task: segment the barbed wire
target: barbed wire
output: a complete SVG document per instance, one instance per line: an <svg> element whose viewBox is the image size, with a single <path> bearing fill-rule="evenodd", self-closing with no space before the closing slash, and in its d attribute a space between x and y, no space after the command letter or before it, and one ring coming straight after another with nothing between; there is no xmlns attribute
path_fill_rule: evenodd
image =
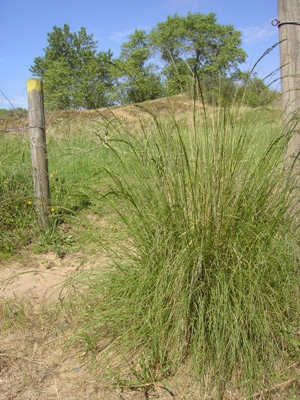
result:
<svg viewBox="0 0 300 400"><path fill-rule="evenodd" d="M19 128L12 128L4 130L0 129L0 132L3 133L9 133L15 131L19 131L24 130L22 131L28 130L31 128L28 126L23 126Z"/></svg>
<svg viewBox="0 0 300 400"><path fill-rule="evenodd" d="M22 119L17 110L14 106L10 100L5 94L1 88L0 91L1 94L6 100L10 105L13 111L15 117L16 116L20 122L21 127L15 128L4 129L0 129L0 132L3 133L7 133L15 131L27 130L31 127L27 126L24 126ZM24 89L22 92L23 95L24 91ZM7 120L6 121L7 123Z"/></svg>
<svg viewBox="0 0 300 400"><path fill-rule="evenodd" d="M26 108L27 106L27 89L28 88L24 87L21 92L18 93L11 98L10 99L10 103L14 104L16 103L20 105L17 107L15 106L16 109L21 108ZM7 101L9 100L3 99L2 100L1 104L7 104ZM6 97L8 97L7 94ZM3 87L2 90L3 92ZM3 101L6 100L5 102Z"/></svg>

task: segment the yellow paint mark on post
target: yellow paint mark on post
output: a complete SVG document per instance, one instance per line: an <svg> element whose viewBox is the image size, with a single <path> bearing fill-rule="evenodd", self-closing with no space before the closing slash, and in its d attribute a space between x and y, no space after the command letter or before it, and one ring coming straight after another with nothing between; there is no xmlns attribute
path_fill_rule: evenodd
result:
<svg viewBox="0 0 300 400"><path fill-rule="evenodd" d="M43 84L41 79L32 78L27 80L27 90L31 97L31 92L35 90L42 92L43 88Z"/></svg>

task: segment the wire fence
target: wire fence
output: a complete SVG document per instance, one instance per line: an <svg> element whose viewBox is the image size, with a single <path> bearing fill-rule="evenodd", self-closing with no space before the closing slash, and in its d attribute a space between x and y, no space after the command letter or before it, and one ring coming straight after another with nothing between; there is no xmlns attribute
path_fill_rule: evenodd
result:
<svg viewBox="0 0 300 400"><path fill-rule="evenodd" d="M0 132L3 133L9 133L19 131L24 131L29 130L30 127L28 126L21 126L23 127L16 128L0 129Z"/></svg>
<svg viewBox="0 0 300 400"><path fill-rule="evenodd" d="M0 99L2 96L2 104L9 105L10 107L9 109L1 108L1 101L0 104L0 133L8 133L16 131L23 131L29 129L28 122L28 114L27 109L20 107L15 107L10 99L6 96L4 92L0 88ZM25 88L22 93L22 96L26 90Z"/></svg>

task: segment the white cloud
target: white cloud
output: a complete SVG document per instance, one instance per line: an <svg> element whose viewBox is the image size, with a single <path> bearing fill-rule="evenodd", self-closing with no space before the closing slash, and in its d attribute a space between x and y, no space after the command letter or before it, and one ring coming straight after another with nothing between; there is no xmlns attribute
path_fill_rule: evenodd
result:
<svg viewBox="0 0 300 400"><path fill-rule="evenodd" d="M253 27L249 27L242 29L241 29L243 36L243 42L248 43L260 41L266 39L266 38L271 36L278 35L278 31L273 26L263 27L263 28L256 26L251 26Z"/></svg>
<svg viewBox="0 0 300 400"><path fill-rule="evenodd" d="M127 40L128 36L134 33L134 29L130 29L132 30L128 30L121 32L117 31L113 33L108 38L113 41L120 43L122 43Z"/></svg>

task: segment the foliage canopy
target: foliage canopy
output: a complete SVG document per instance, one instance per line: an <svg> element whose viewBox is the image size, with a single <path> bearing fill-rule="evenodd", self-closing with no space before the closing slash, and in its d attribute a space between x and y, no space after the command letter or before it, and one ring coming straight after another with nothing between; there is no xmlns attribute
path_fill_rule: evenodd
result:
<svg viewBox="0 0 300 400"><path fill-rule="evenodd" d="M200 76L213 76L220 75L225 76L229 73L236 72L239 64L244 62L247 54L240 48L241 44L241 32L234 29L233 25L221 25L216 23L216 15L212 13L205 15L198 13L188 13L187 17L182 17L176 14L173 16L169 16L165 22L160 23L151 31L150 35L152 46L159 51L162 59L166 65L165 72L168 78L181 84L184 78L192 74Z"/></svg>
<svg viewBox="0 0 300 400"><path fill-rule="evenodd" d="M111 51L97 53L97 41L93 40L93 35L88 35L84 26L78 32L72 33L69 26L66 23L62 28L54 26L53 31L48 34L48 45L44 50L45 54L44 57L36 57L33 64L30 68L31 73L44 79L45 104L48 109L66 109L71 108L76 109L80 108L91 109L109 105L109 101L107 95L107 91L112 85L109 68L112 56Z"/></svg>
<svg viewBox="0 0 300 400"><path fill-rule="evenodd" d="M111 50L97 52L97 43L83 26L78 32L72 33L67 23L61 28L55 25L52 32L48 33L48 45L44 50L44 56L35 58L30 70L34 76L39 76L44 80L45 104L47 109L95 109L116 104L136 103L190 91L197 85L202 86L201 91L206 91L205 100L215 102L215 94L219 92L225 102L237 96L234 91L242 92L244 79L238 66L245 61L247 55L241 47L241 32L235 29L233 25L218 25L215 14L189 13L185 16L174 15L168 17L166 21L158 23L149 33L143 30L136 29L122 45L119 57L114 58ZM262 104L260 97L265 105L272 97L261 79L247 76L247 84L251 84L251 90L260 92L247 97L239 96L253 106ZM218 86L221 82L226 91L220 91Z"/></svg>
<svg viewBox="0 0 300 400"><path fill-rule="evenodd" d="M129 40L121 45L121 53L119 58L115 60L115 77L117 78L118 84L116 88L115 96L118 102L125 103L135 103L147 100L152 100L163 96L164 92L162 83L160 77L160 75L155 73L156 68L154 64L149 61L151 57L151 49L149 41L149 37L144 30L135 30L134 34L129 35Z"/></svg>

